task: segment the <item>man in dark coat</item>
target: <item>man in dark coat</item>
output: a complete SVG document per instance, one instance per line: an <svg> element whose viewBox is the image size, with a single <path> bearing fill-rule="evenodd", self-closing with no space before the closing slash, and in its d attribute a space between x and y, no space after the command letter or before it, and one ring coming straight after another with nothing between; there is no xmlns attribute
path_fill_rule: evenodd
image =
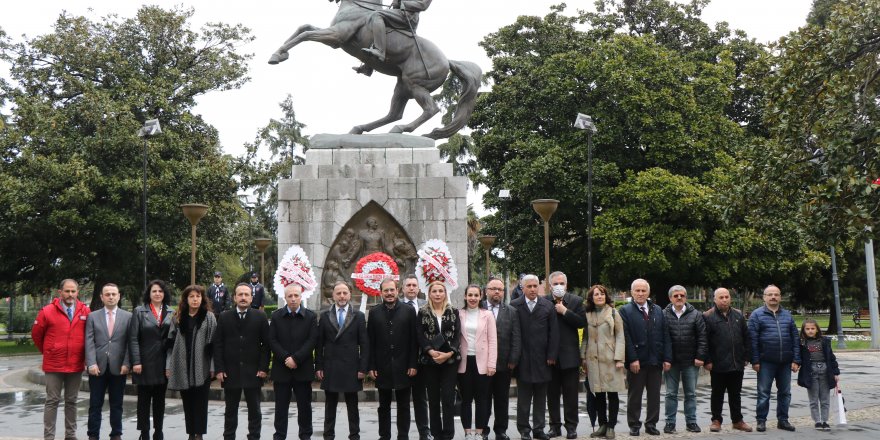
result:
<svg viewBox="0 0 880 440"><path fill-rule="evenodd" d="M219 272L214 272L213 283L208 289L208 296L212 301L212 310L216 317L218 315L229 308L231 300L228 290L222 280L222 273L218 271Z"/></svg>
<svg viewBox="0 0 880 440"><path fill-rule="evenodd" d="M701 430L697 423L696 406L696 386L700 367L704 365L708 352L705 324L702 314L687 302L687 294L684 286L674 285L669 290L670 304L664 309L664 319L666 335L672 349L670 355L666 360L671 364L665 375L666 385L665 408L666 422L664 433L675 433L676 420L678 404L678 389L681 382L684 395L684 409L687 432L700 432Z"/></svg>
<svg viewBox="0 0 880 440"><path fill-rule="evenodd" d="M521 331L518 314L516 309L504 303L504 284L502 280L492 277L488 282L485 290L486 302L486 307L492 314L495 319L497 336L497 352L496 373L490 377L490 407L493 407L494 415L494 422L493 426L496 440L510 440L506 433L509 422L509 397L511 378L511 374L519 361L521 354ZM488 436L488 430L483 434L484 438Z"/></svg>
<svg viewBox="0 0 880 440"><path fill-rule="evenodd" d="M379 405L378 412L380 440L391 440L391 407L392 393L397 404L397 439L402 440L407 439L410 425L410 395L412 380L416 373L418 347L416 333L415 316L407 306L399 304L397 282L390 277L381 281L380 287L383 300L382 306L377 306L370 310L367 328L370 348L369 364L370 373L375 379L375 384L379 394Z"/></svg>
<svg viewBox="0 0 880 440"><path fill-rule="evenodd" d="M788 413L791 397L791 373L799 370L801 362L800 349L800 339L796 325L790 312L781 307L781 291L776 285L769 285L764 289L763 296L765 305L754 310L748 321L749 337L751 345L751 361L753 370L757 372L757 400L756 409L757 431L762 432L766 431L766 420L769 412L771 388L775 380L777 389L777 428L788 431L795 431L795 427L788 421Z"/></svg>
<svg viewBox="0 0 880 440"><path fill-rule="evenodd" d="M552 272L549 278L551 285L551 293L545 297L554 304L559 331L558 361L552 369L552 375L547 394L550 423L549 437L560 437L563 421L560 415L560 394L563 400L564 410L564 425L567 439L577 439L578 411L578 391L579 369L581 363L580 352L580 342L578 330L584 328L587 324L583 298L567 292L567 277L562 271Z"/></svg>
<svg viewBox="0 0 880 440"><path fill-rule="evenodd" d="M523 278L523 296L512 302L511 306L516 309L520 323L521 343L521 353L518 365L517 381L518 387L517 414L517 428L521 435L522 440L529 440L533 437L538 440L545 440L549 438L544 431L547 387L552 377L551 367L557 363L559 342L559 333L554 304L538 293L538 276L530 274ZM529 425L530 409L533 425Z"/></svg>
<svg viewBox="0 0 880 440"><path fill-rule="evenodd" d="M253 300L251 304L251 308L262 310L264 309L265 301L265 294L266 296L265 288L259 281L259 276L258 272L252 272L250 275L250 285L252 289L253 293Z"/></svg>
<svg viewBox="0 0 880 440"><path fill-rule="evenodd" d="M251 309L252 295L251 286L245 282L235 286L234 300L237 307L220 314L213 347L213 357L216 376L224 390L226 408L223 438L229 440L235 439L238 422L238 410L242 392L244 393L248 411L248 440L260 439L261 429L261 413L260 404L261 388L269 370L269 324L266 316L261 310Z"/></svg>
<svg viewBox="0 0 880 440"><path fill-rule="evenodd" d="M663 312L661 308L648 299L651 288L645 279L636 279L631 286L632 302L620 308L620 315L624 323L626 346L626 360L628 389L627 408L627 420L631 436L638 436L640 431L643 393L647 390L647 407L645 423L645 433L652 435L660 435L656 425L659 420L659 411L662 370L672 365L664 360L672 356L667 354L672 350L665 335Z"/></svg>
<svg viewBox="0 0 880 440"><path fill-rule="evenodd" d="M731 307L731 296L727 288L719 288L714 291L715 307L703 313L704 320L706 324L708 344L708 357L704 366L711 374L711 419L710 432L720 432L722 421L722 410L725 391L728 395L728 401L733 429L750 433L752 429L744 420L741 408L741 392L745 366L750 360L750 345L746 320L741 311Z"/></svg>
<svg viewBox="0 0 880 440"><path fill-rule="evenodd" d="M286 306L273 312L269 332L269 341L274 358L271 375L275 397L275 433L272 440L283 440L287 438L288 422L288 412L292 393L296 400L297 406L298 435L300 440L309 440L313 432L311 400L312 392L311 385L315 375L313 354L318 338L317 314L301 305L303 288L297 284L289 284L284 291Z"/></svg>
<svg viewBox="0 0 880 440"><path fill-rule="evenodd" d="M354 309L349 302L351 297L351 286L343 281L337 281L334 287L332 297L335 304L322 314L319 320L319 333L316 360L317 376L322 382L321 387L325 392L326 399L324 429L324 440L331 440L335 438L336 409L340 393L344 393L348 415L349 433L349 440L359 440L358 392L362 390L362 381L368 371L369 353L369 340L366 328L366 321L363 313Z"/></svg>
<svg viewBox="0 0 880 440"><path fill-rule="evenodd" d="M427 391L427 379L426 374L420 374L416 373L411 389L413 410L417 429L419 433L419 440L432 440L433 437L430 431L429 422ZM417 277L413 274L405 276L402 283L403 291L402 305L412 308L414 318L417 322L418 310L426 304L426 300L419 298L419 286Z"/></svg>

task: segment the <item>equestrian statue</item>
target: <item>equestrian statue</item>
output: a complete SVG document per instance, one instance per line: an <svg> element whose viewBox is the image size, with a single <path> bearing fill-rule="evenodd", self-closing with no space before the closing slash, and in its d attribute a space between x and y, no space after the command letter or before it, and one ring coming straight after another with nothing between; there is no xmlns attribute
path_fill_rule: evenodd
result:
<svg viewBox="0 0 880 440"><path fill-rule="evenodd" d="M404 133L413 131L441 110L430 94L445 83L450 72L458 78L461 86L455 113L448 125L433 130L424 136L434 139L448 138L466 125L473 111L482 76L481 69L473 62L448 60L434 43L416 34L420 12L428 8L433 0L393 0L388 9L378 0L330 0L340 4L330 27L320 28L307 24L298 28L270 58L269 64L277 64L288 59L290 49L302 42L316 41L334 48L340 48L364 63L354 71L369 76L375 71L397 78L388 114L375 121L353 127L349 133L360 134L401 119L408 100L414 99L423 110L420 116L408 124L394 126L390 133Z"/></svg>

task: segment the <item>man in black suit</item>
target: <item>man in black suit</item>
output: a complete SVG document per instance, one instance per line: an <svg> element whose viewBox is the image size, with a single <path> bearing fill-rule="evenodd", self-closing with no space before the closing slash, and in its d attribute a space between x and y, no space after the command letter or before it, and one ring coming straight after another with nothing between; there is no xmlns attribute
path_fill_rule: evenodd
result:
<svg viewBox="0 0 880 440"><path fill-rule="evenodd" d="M238 422L238 410L242 392L244 393L248 411L248 440L260 439L261 429L261 411L260 406L261 388L269 368L269 324L266 316L261 310L251 309L252 297L251 285L240 282L235 288L234 300L237 307L220 314L214 342L213 360L217 378L224 390L226 409L225 407L224 439L231 440L235 439Z"/></svg>
<svg viewBox="0 0 880 440"><path fill-rule="evenodd" d="M494 421L493 426L496 440L510 440L506 433L509 422L509 397L511 378L511 374L519 361L521 353L521 342L519 317L516 309L504 303L504 282L500 279L492 277L489 280L485 289L486 307L492 314L495 319L497 336L497 358L495 374L489 378L490 382L490 406L494 412ZM484 438L489 435L488 430L483 433Z"/></svg>
<svg viewBox="0 0 880 440"><path fill-rule="evenodd" d="M521 343L521 353L517 368L518 399L517 404L517 428L521 435L522 440L530 440L533 434L535 439L546 440L550 437L544 432L547 386L552 377L551 369L556 363L558 357L559 333L554 304L538 293L538 276L529 274L523 277L523 296L513 301L510 305L516 309L520 323ZM533 425L529 425L530 408Z"/></svg>
<svg viewBox="0 0 880 440"><path fill-rule="evenodd" d="M219 317L219 314L228 309L231 301L228 290L222 280L222 273L218 271L214 272L213 283L208 289L208 296L212 301L212 310L215 316Z"/></svg>
<svg viewBox="0 0 880 440"><path fill-rule="evenodd" d="M313 354L318 338L317 314L301 305L303 288L297 284L291 284L285 287L284 294L286 306L273 312L269 332L269 340L274 358L271 375L275 397L275 433L272 440L283 440L287 438L288 422L288 412L292 393L296 400L297 408L298 434L300 440L309 440L313 432L311 399L312 395L311 385L315 375Z"/></svg>
<svg viewBox="0 0 880 440"><path fill-rule="evenodd" d="M369 337L370 357L370 374L374 377L379 396L379 406L378 411L380 440L391 440L391 408L392 392L397 403L397 440L407 440L410 426L410 395L412 379L416 374L417 356L418 348L416 338L416 318L407 305L399 304L397 282L389 277L381 281L380 288L384 305L374 307L369 314L367 329Z"/></svg>
<svg viewBox="0 0 880 440"><path fill-rule="evenodd" d="M567 277L562 271L552 272L549 278L551 285L551 293L545 297L554 304L559 330L558 362L552 369L552 377L547 391L550 423L549 438L561 436L561 429L563 422L560 416L560 394L564 405L564 426L567 432L566 439L577 439L578 411L578 391L579 369L581 363L580 352L580 344L578 330L586 326L586 316L582 298L567 291Z"/></svg>
<svg viewBox="0 0 880 440"><path fill-rule="evenodd" d="M334 305L322 313L318 323L319 333L316 360L317 376L322 382L321 387L325 392L326 399L324 429L324 440L331 440L335 438L336 409L340 393L344 394L347 408L349 431L349 440L360 440L359 431L358 392L362 390L362 381L368 370L369 344L365 317L363 313L354 309L349 302L351 297L351 286L343 281L337 281L333 289Z"/></svg>
<svg viewBox="0 0 880 440"><path fill-rule="evenodd" d="M412 384L412 405L417 429L419 433L419 440L432 440L433 437L430 431L429 422L427 392L427 379L425 374L419 374L417 373ZM417 277L413 274L405 276L402 283L403 287L403 292L402 305L410 307L414 310L413 315L415 320L417 320L418 310L426 304L426 300L419 298L419 286Z"/></svg>

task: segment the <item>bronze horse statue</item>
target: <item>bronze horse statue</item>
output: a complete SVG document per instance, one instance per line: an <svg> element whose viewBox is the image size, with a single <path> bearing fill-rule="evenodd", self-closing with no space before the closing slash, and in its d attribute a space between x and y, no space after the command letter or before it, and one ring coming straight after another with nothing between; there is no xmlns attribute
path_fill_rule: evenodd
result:
<svg viewBox="0 0 880 440"><path fill-rule="evenodd" d="M424 136L434 139L448 138L466 125L473 111L482 76L481 69L473 62L448 60L434 43L407 30L388 28L386 56L383 62L361 50L370 47L373 40L371 30L367 23L372 13L384 6L377 0L336 0L340 6L329 28L320 28L307 24L299 27L271 57L268 63L277 64L288 59L290 49L304 41L316 41L334 48L340 48L376 71L397 78L388 114L378 120L353 127L350 134L360 134L401 119L408 100L415 99L424 112L409 124L393 126L391 133L411 132L438 113L440 109L430 93L442 86L450 72L460 80L461 88L455 114L448 125L433 130Z"/></svg>

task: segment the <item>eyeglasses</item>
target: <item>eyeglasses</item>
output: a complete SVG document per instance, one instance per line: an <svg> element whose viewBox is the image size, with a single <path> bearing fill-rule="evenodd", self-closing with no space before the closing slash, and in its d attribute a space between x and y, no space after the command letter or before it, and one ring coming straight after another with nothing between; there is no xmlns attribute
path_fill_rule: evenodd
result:
<svg viewBox="0 0 880 440"><path fill-rule="evenodd" d="M671 296L676 299L686 298L686 295L682 294L676 294Z"/></svg>

